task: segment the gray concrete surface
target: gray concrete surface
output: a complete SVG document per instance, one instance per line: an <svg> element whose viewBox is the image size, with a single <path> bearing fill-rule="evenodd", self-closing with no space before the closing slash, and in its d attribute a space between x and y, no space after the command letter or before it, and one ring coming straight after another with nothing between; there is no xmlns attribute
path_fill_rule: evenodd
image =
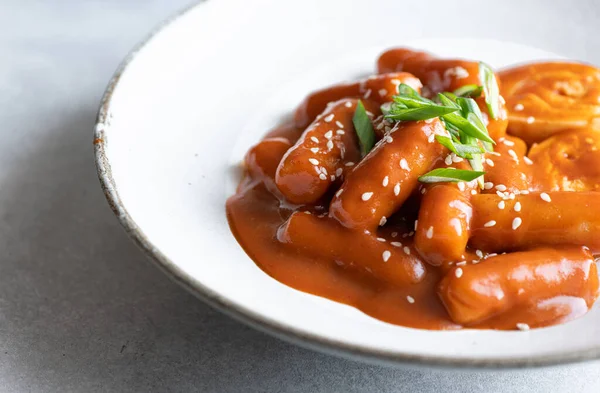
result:
<svg viewBox="0 0 600 393"><path fill-rule="evenodd" d="M89 0L21 1L0 0L0 285L0 392L148 392L152 391L261 392L600 392L600 363L529 370L482 372L380 367L334 357L303 349L257 332L207 307L175 284L149 263L129 240L110 211L99 188L92 157L91 133L95 112L105 85L121 59L155 24L187 4L187 0ZM544 12L534 20L533 27L524 26L525 16L516 16L506 23L511 38L576 57L592 51L590 58L599 63L598 37L590 37L589 24L598 22L598 5L593 0L548 2ZM509 9L529 10L543 1L507 1L486 18L509 15ZM458 4L483 4L472 0ZM495 36L484 29L484 36Z"/></svg>

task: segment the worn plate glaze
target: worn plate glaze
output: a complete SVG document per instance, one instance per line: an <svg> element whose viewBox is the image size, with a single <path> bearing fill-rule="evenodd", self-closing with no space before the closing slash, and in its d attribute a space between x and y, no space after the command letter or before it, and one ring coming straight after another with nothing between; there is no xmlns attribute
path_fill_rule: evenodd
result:
<svg viewBox="0 0 600 393"><path fill-rule="evenodd" d="M203 2L170 21L128 57L109 85L99 112L95 135L95 150L99 176L107 199L127 232L167 274L204 300L232 316L278 336L317 349L393 362L455 366L511 367L561 363L600 357L600 310L596 309L584 317L564 325L524 332L467 330L459 331L425 331L391 325L375 320L352 308L291 289L263 273L243 251L229 230L225 213L225 199L232 194L239 178L239 165L245 151L270 128L282 121L309 90L373 72L377 54L388 47L402 45L426 49L442 56L469 57L484 60L497 67L536 59L557 58L548 52L497 40L471 39L404 39L397 31L412 27L377 22L389 13L399 15L403 12L398 2L369 2L367 20L360 13L343 7L344 2L301 2L302 6L266 0L246 12L228 12L244 4L233 0ZM294 14L293 20L273 16Z"/></svg>

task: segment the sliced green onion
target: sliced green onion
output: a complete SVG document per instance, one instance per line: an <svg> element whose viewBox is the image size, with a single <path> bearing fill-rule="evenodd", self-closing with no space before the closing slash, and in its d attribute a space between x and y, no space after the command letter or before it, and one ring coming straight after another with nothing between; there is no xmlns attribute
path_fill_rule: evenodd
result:
<svg viewBox="0 0 600 393"><path fill-rule="evenodd" d="M469 135L486 142L495 143L491 137L486 133L488 132L483 131L474 125L467 119L455 113L450 113L443 116L444 120L457 128L465 134Z"/></svg>
<svg viewBox="0 0 600 393"><path fill-rule="evenodd" d="M468 159L472 159L472 155L484 153L484 150L480 147L476 145L467 145L460 142L454 141L453 139L446 136L436 135L435 138L438 142L460 157Z"/></svg>
<svg viewBox="0 0 600 393"><path fill-rule="evenodd" d="M445 106L433 105L428 105L422 107L401 109L393 110L388 113L385 117L389 119L400 121L408 121L425 120L445 115L452 112L456 112L458 110L455 108L450 108Z"/></svg>
<svg viewBox="0 0 600 393"><path fill-rule="evenodd" d="M430 101L423 97L415 90L410 86L404 83L400 83L398 86L398 95L417 99L425 100Z"/></svg>
<svg viewBox="0 0 600 393"><path fill-rule="evenodd" d="M461 170L450 168L437 168L423 175L418 178L419 181L425 183L452 182L471 181L483 175L486 172L479 171Z"/></svg>
<svg viewBox="0 0 600 393"><path fill-rule="evenodd" d="M499 114L499 87L494 73L491 67L483 62L479 62L479 78L483 86L483 90L485 95L485 99L489 114L492 119L497 119Z"/></svg>
<svg viewBox="0 0 600 393"><path fill-rule="evenodd" d="M474 84L469 84L471 85L465 85L457 89L453 92L454 95L460 97L466 97L475 98L480 97L483 91L483 86L478 85Z"/></svg>
<svg viewBox="0 0 600 393"><path fill-rule="evenodd" d="M457 102L461 108L463 116L467 118L470 122L483 132L490 136L484 123L483 116L476 102L471 98L465 98L461 97L457 99ZM493 145L488 141L484 141L484 146L487 151L493 151Z"/></svg>
<svg viewBox="0 0 600 393"><path fill-rule="evenodd" d="M370 152L373 147L375 143L375 133L370 119L367 114L363 103L359 100L352 121L353 119L354 128L358 138L361 154L363 157Z"/></svg>
<svg viewBox="0 0 600 393"><path fill-rule="evenodd" d="M438 98L443 105L454 107L456 108L460 108L460 107L456 102L457 97L452 93L448 92L443 92L445 93L438 93Z"/></svg>
<svg viewBox="0 0 600 393"><path fill-rule="evenodd" d="M481 154L475 154L468 160L471 167L474 171L483 171L483 159ZM472 146L478 146L478 140L470 136L464 135L463 140L464 144ZM483 190L484 184L484 180L483 176L477 178L479 187Z"/></svg>

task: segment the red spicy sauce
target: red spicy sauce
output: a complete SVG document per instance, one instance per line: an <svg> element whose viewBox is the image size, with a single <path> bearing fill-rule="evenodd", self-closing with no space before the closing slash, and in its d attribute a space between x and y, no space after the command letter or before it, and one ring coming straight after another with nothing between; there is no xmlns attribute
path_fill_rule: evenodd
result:
<svg viewBox="0 0 600 393"><path fill-rule="evenodd" d="M550 152L561 149L566 140L576 139L584 146L586 162L600 158L589 145L600 146L600 141L585 131L579 136L549 140L535 149L533 157L540 157L538 164L527 157L527 147L518 136L523 124L513 132L504 115L498 120L488 119L498 138L495 152L484 155L487 182L482 190L475 182L422 185L416 178L433 168L451 166L462 170L466 166L433 138L446 132L442 123L436 118L425 121L392 123L382 119L378 106L394 95L389 91L402 80L420 90L419 78L430 91L442 84L459 86L461 77L472 82L473 62L446 60L440 62L416 52L410 57L410 73L398 72L312 93L298 109L295 122L271 131L264 140L250 150L245 159L246 172L235 195L227 200L227 214L231 228L241 246L263 271L288 286L353 306L380 320L409 327L432 329L542 327L578 318L592 306L598 294L598 274L593 256L600 248L600 213L597 209L600 197L589 168L581 168L582 182L577 182L578 170ZM368 110L380 141L368 155L360 159L352 118L359 97ZM383 54L378 65L388 71L406 71L399 62L406 58L406 49L399 55ZM559 181L550 181L541 174L550 172L556 177L568 172L568 188L563 190ZM368 86L381 87L375 92Z"/></svg>

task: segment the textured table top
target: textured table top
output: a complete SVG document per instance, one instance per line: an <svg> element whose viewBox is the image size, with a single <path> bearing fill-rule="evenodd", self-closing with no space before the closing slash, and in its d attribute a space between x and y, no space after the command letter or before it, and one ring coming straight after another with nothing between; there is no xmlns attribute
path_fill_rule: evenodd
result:
<svg viewBox="0 0 600 393"><path fill-rule="evenodd" d="M127 51L160 21L190 1L92 0L23 1L0 0L0 233L0 392L132 391L283 392L568 392L600 392L600 362L544 369L489 372L389 368L360 363L305 350L253 330L209 308L167 278L147 260L122 231L100 192L93 162L91 138L96 109L107 81ZM573 3L562 2L541 19L543 23L553 23L562 14L575 25L597 18L592 0ZM568 46L567 55L593 49L580 41ZM562 43L550 34L551 48ZM573 38L581 35L575 28Z"/></svg>

